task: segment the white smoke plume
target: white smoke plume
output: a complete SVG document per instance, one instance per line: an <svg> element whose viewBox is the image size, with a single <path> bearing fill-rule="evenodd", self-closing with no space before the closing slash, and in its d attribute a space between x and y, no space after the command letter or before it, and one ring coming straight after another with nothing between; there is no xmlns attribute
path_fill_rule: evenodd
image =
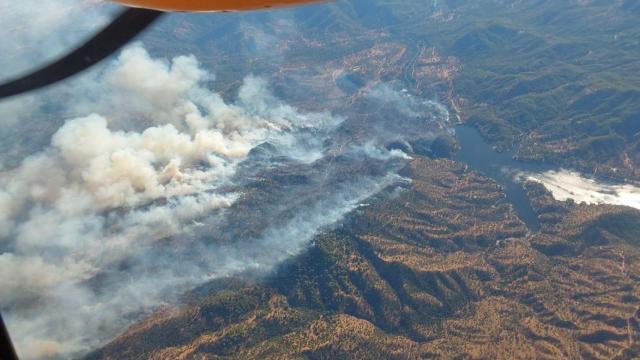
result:
<svg viewBox="0 0 640 360"><path fill-rule="evenodd" d="M238 164L244 160L252 148L266 141L291 148L296 131L333 127L341 121L327 114L303 114L270 95L263 79L246 77L235 104L230 104L200 84L213 79L192 56L181 56L170 61L151 58L140 44L127 49L105 70L70 88L81 89L65 106L77 112L93 104L97 113L67 120L52 136L50 146L24 159L19 166L0 171L0 304L21 354L26 359L77 354L99 345L131 321L130 316L165 301L194 285L210 279L212 270L221 273L233 272L228 255L208 248L198 255L210 268L190 264L191 258L175 259L159 250L168 241L195 242L187 236L202 220L232 205L241 194L220 189L230 185ZM268 268L303 245L320 225L337 220L334 215L308 225L305 236L295 237L297 244L282 244L287 250L264 241L261 246L281 255L254 261ZM315 149L312 154L299 154L310 162L318 156ZM353 206L348 204L335 207L340 215ZM172 247L182 249L201 245L180 243ZM244 258L238 271L253 267ZM96 285L101 276L116 283ZM364 197L377 187L362 187ZM358 201L362 195L356 194L352 201Z"/></svg>
<svg viewBox="0 0 640 360"><path fill-rule="evenodd" d="M192 56L179 56L172 59L152 58L140 43L126 48L118 57L73 80L38 93L0 102L0 306L22 359L65 358L79 356L101 345L160 304L174 302L183 292L212 279L248 271L264 273L310 246L314 235L337 222L363 200L404 179L393 174L409 157L399 150L386 151L381 145L389 130L355 144L350 138L334 141L342 119L327 113L302 113L271 95L266 80L253 76L245 78L234 101L226 101L208 88L215 78ZM91 0L26 0L19 7L0 3L0 19L6 27L22 32L24 19L35 19L28 32L0 37L0 51L12 55L2 67L0 77L33 67L42 59L53 57L105 23L113 9ZM267 224L257 235L225 242L215 238L230 229L225 223L249 195L242 192L253 177L271 179L287 171L309 179L307 186L285 181L261 209L254 209ZM409 117L424 112L440 113L437 104L395 94L390 106L410 109ZM245 27L244 32L258 44L271 44L280 34ZM247 223L232 223L232 229L255 226L241 216ZM280 27L289 32L294 24L286 17ZM268 52L270 48L255 48L259 52ZM61 118L50 114L72 114Z"/></svg>
<svg viewBox="0 0 640 360"><path fill-rule="evenodd" d="M398 109L403 115L411 117L419 117L428 114L434 114L438 116L440 121L444 123L449 123L450 119L450 113L443 105L436 101L424 99L413 95L406 89L397 90L387 83L383 83L376 86L368 92L367 96L372 99L375 99L381 106L390 105Z"/></svg>
<svg viewBox="0 0 640 360"><path fill-rule="evenodd" d="M576 172L563 169L555 171L549 171L537 174L526 174L525 177L528 180L542 183L552 194L555 199L562 201L572 199L578 203L583 202L589 204L605 204L626 206L640 209L640 188L630 184L605 184L592 179L587 178Z"/></svg>

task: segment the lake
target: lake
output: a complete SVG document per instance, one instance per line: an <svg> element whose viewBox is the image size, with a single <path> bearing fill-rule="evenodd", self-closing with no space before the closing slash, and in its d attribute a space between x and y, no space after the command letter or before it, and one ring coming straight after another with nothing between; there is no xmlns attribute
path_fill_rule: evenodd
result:
<svg viewBox="0 0 640 360"><path fill-rule="evenodd" d="M553 169L550 166L513 160L513 152L496 152L490 144L486 142L475 128L463 125L455 127L455 132L460 148L454 156L454 160L468 164L470 169L492 178L502 186L506 195L506 201L511 203L518 217L526 224L530 231L537 233L540 229L540 223L536 214L530 204L529 198L521 182L516 180L516 174L520 172L539 173Z"/></svg>

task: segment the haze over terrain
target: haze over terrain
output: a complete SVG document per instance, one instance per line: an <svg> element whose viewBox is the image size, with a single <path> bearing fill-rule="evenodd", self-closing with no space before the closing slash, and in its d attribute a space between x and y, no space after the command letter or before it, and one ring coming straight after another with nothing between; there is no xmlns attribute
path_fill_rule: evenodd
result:
<svg viewBox="0 0 640 360"><path fill-rule="evenodd" d="M61 85L0 103L0 308L23 359L76 358L105 359L203 357L228 358L450 358L628 358L640 354L640 296L638 284L640 213L639 83L640 3L632 0L588 1L346 0L291 9L240 14L171 14L104 64ZM0 39L0 78L10 77L62 52L105 23L116 8L96 1L59 0L0 6L0 19L11 32ZM487 142L486 167L477 168L471 158L452 155L462 146L455 129L460 124L472 126ZM23 18L37 19L32 27L24 25Z"/></svg>

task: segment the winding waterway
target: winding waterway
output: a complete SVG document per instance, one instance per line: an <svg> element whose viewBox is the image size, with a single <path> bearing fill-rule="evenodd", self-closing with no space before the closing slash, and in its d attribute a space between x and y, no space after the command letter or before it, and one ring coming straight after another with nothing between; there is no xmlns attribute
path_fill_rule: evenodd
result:
<svg viewBox="0 0 640 360"><path fill-rule="evenodd" d="M513 159L513 152L497 152L486 142L475 128L468 126L456 126L455 132L460 148L454 156L455 160L466 164L473 170L492 178L502 186L506 195L506 201L511 203L518 217L526 224L530 231L536 232L540 230L540 223L536 214L530 204L529 198L521 182L517 181L515 175L520 172L541 173L553 169L548 166L518 161Z"/></svg>
<svg viewBox="0 0 640 360"><path fill-rule="evenodd" d="M454 128L456 136L461 148L454 156L455 160L466 163L471 169L492 178L502 186L506 195L506 201L511 203L518 217L526 224L530 231L535 232L540 231L540 223L531 205L530 200L523 186L523 180L535 181L543 184L551 192L555 199L562 201L570 198L577 202L582 202L590 204L608 204L624 206L640 209L640 187L632 184L612 184L585 177L577 172L559 168L555 166L514 160L512 152L497 152L486 142L475 128L469 126L461 125Z"/></svg>

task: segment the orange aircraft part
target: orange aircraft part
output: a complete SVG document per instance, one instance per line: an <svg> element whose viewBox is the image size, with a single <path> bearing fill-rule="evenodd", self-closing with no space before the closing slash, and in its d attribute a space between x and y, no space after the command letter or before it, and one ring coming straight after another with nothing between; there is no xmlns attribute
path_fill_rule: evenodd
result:
<svg viewBox="0 0 640 360"><path fill-rule="evenodd" d="M308 3L318 2L323 0L114 0L117 2L129 6L168 11L241 11L275 7L291 6Z"/></svg>

